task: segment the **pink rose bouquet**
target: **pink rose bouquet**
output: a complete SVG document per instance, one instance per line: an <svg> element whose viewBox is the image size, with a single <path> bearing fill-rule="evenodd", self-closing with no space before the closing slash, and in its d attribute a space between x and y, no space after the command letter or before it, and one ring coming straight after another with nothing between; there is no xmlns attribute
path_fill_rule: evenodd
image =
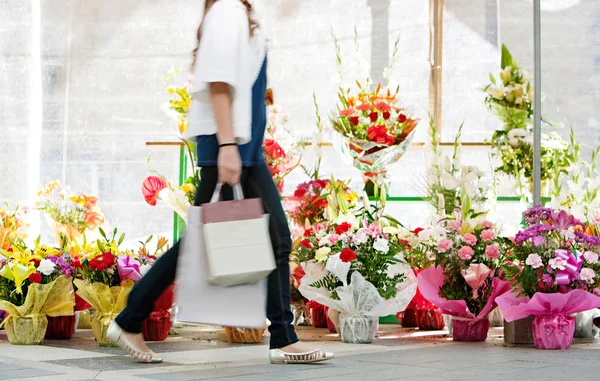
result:
<svg viewBox="0 0 600 381"><path fill-rule="evenodd" d="M534 343L538 349L567 349L571 344L575 327L575 319L572 314L600 307L600 263L597 258L600 251L600 238L584 234L584 224L565 211L557 211L547 208L537 206L525 212L526 228L515 236L512 259L504 268L513 290L498 298L498 303L504 314L505 319L510 322L535 315L533 325Z"/></svg>

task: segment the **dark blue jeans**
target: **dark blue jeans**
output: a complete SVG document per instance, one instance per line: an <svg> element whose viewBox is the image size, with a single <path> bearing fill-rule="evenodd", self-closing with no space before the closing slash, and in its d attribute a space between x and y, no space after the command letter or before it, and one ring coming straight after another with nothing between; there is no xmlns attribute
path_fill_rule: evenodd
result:
<svg viewBox="0 0 600 381"><path fill-rule="evenodd" d="M289 228L280 200L279 194L266 165L262 164L257 166L244 168L242 175L242 184L245 197L250 198L258 198L262 200L265 212L270 215L270 234L276 259L277 269L268 277L267 310L267 316L271 323L269 330L271 334L270 345L271 349L281 348L294 343L298 341L292 322L293 318L290 303L290 280L289 257L292 245ZM127 308L115 319L121 328L130 333L141 333L142 322L153 312L154 302L175 279L180 243L179 241L172 248L162 255L151 269L134 287L129 296ZM195 204L200 205L209 202L216 186L218 177L216 167L204 167L201 171L201 183L197 191ZM233 193L230 187L223 187L223 200L233 199Z"/></svg>

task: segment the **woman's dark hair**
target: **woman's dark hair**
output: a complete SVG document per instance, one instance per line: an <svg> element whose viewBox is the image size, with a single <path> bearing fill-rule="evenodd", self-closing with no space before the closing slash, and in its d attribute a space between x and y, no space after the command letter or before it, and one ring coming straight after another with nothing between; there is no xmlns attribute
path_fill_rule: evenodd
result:
<svg viewBox="0 0 600 381"><path fill-rule="evenodd" d="M201 33L204 19L206 15L210 9L218 0L205 0L205 5L204 10L203 17L197 32L197 43L196 48L192 51L193 59L191 69L193 74L201 38ZM246 7L249 24L249 32L251 37L254 32L258 27L258 23L252 18L253 9L251 4L246 0L240 0L241 3Z"/></svg>

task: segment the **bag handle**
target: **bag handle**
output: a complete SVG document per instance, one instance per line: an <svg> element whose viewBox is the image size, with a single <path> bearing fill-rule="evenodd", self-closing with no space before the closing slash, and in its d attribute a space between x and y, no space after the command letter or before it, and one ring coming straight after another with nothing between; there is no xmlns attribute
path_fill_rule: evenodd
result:
<svg viewBox="0 0 600 381"><path fill-rule="evenodd" d="M244 196L242 188L240 184L239 183L233 186L234 201L235 200L243 200ZM221 196L222 184L218 183L216 187L212 197L210 203L215 203L220 201L221 200Z"/></svg>

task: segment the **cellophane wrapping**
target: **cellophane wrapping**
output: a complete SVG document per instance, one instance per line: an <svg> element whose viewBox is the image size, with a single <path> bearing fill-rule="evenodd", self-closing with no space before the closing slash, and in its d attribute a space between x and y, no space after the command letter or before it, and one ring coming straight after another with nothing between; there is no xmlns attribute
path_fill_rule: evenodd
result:
<svg viewBox="0 0 600 381"><path fill-rule="evenodd" d="M251 328L225 327L227 338L230 343L247 344L252 344L261 343L263 335L266 329L266 328L257 329Z"/></svg>
<svg viewBox="0 0 600 381"><path fill-rule="evenodd" d="M127 304L127 298L133 287L134 282L130 280L124 281L121 286L110 287L107 285L99 282L93 283L89 283L77 278L74 282L77 288L77 293L87 302L93 306L95 314L91 322L92 329L97 341L100 346L113 346L115 345L106 338L106 333L108 328L120 312L124 310Z"/></svg>
<svg viewBox="0 0 600 381"><path fill-rule="evenodd" d="M45 337L47 339L67 340L71 338L75 332L77 319L75 315L68 316L46 317L48 322Z"/></svg>
<svg viewBox="0 0 600 381"><path fill-rule="evenodd" d="M348 314L342 313L340 316L340 335L342 342L353 344L366 344L371 343L376 334L378 325L378 318L373 316Z"/></svg>
<svg viewBox="0 0 600 381"><path fill-rule="evenodd" d="M536 315L532 324L534 344L537 349L550 350L566 350L571 346L574 336L576 321L575 317L562 314L549 314L545 315Z"/></svg>
<svg viewBox="0 0 600 381"><path fill-rule="evenodd" d="M33 284L29 285L25 302L20 307L6 301L0 301L0 308L9 314L4 323L7 335L11 344L20 345L37 345L42 343L45 335L48 322L46 316L67 316L74 315L74 303L73 284L71 279L61 276L47 284Z"/></svg>
<svg viewBox="0 0 600 381"><path fill-rule="evenodd" d="M453 340L459 342L481 342L486 341L490 325L489 319L486 317L476 320L470 320L453 317L452 321L453 333L452 331Z"/></svg>

